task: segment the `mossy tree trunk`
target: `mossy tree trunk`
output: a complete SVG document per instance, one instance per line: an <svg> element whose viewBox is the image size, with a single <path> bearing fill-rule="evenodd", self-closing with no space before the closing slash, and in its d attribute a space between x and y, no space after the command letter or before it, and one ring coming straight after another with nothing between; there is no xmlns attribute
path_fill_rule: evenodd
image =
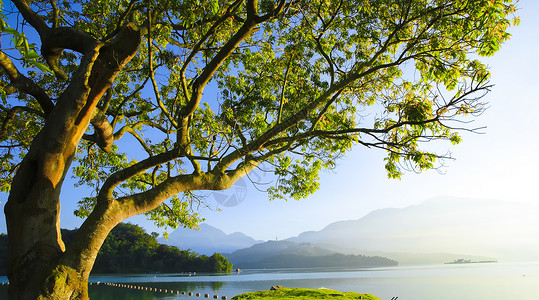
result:
<svg viewBox="0 0 539 300"><path fill-rule="evenodd" d="M54 104L43 92L39 101L47 117L44 127L34 139L28 152L22 161L14 177L5 210L9 241L8 277L10 281L9 299L88 299L87 287L88 277L99 248L109 232L120 221L119 217L106 216L107 209L97 209L90 229L86 225L80 234L90 241L67 250L62 240L60 229L60 191L80 141L91 121L102 148L106 151L112 142L110 124L98 120L99 113L96 105L110 86L121 69L137 52L142 40L142 30L131 25L124 26L114 39L106 43L102 42L87 34L70 28L50 28L30 10L25 2L13 1L21 13L40 35L42 42L42 53L54 70L54 64L65 48L80 52L82 57L79 67L71 76L68 86ZM2 55L2 65L14 83L24 77L6 57ZM56 71L57 78L68 80L62 72Z"/></svg>

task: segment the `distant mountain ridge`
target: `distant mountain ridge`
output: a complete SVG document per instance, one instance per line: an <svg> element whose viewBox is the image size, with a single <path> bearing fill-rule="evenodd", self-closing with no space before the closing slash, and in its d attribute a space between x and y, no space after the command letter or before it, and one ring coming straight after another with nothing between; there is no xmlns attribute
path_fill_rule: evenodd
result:
<svg viewBox="0 0 539 300"><path fill-rule="evenodd" d="M349 249L348 253L415 253L436 254L434 256L447 258L455 256L446 253L462 253L480 258L493 258L515 260L531 260L539 258L539 242L533 238L539 234L539 227L532 209L523 209L523 204L508 203L503 201L444 197L439 197L424 202L420 204L399 209L393 208L376 210L359 219L332 223L321 230L305 232L287 240L300 243L305 242L321 245L330 249Z"/></svg>
<svg viewBox="0 0 539 300"><path fill-rule="evenodd" d="M158 242L183 249L190 249L201 254L210 255L214 253L231 252L240 249L249 247L262 241L254 239L242 233L238 232L227 234L221 230L205 223L201 223L198 230L180 228L175 230L169 234L168 239L163 238L159 238Z"/></svg>
<svg viewBox="0 0 539 300"><path fill-rule="evenodd" d="M250 262L259 261L273 256L282 254L291 255L316 256L332 255L336 252L308 243L297 243L289 241L267 241L267 242L256 244L250 247L238 250L231 253L222 254L232 261L237 263L242 262Z"/></svg>
<svg viewBox="0 0 539 300"><path fill-rule="evenodd" d="M323 248L319 246L308 243L298 243L287 241L267 241L267 242L254 245L248 248L238 250L232 253L224 253L223 255L237 268L304 268L333 267L360 268L390 266L396 266L398 262L384 257L374 256L370 257L362 255L347 255Z"/></svg>
<svg viewBox="0 0 539 300"><path fill-rule="evenodd" d="M161 243L177 246L181 249L190 249L199 253L210 255L214 252L227 253L243 257L244 262L256 260L260 261L276 255L297 255L308 256L314 253L319 256L332 255L336 253L387 257L397 261L402 265L442 263L461 258L476 260L539 260L539 254L539 227L536 219L537 207L494 200L483 200L448 197L438 197L413 206L402 208L387 208L374 211L356 220L333 222L320 231L308 231L297 236L278 243L269 244L258 241L241 233L226 234L220 230L207 224L201 224L199 231L182 229L172 232L168 241L161 239ZM304 245L302 249L298 246L291 247L292 244ZM232 261L240 262L232 255Z"/></svg>

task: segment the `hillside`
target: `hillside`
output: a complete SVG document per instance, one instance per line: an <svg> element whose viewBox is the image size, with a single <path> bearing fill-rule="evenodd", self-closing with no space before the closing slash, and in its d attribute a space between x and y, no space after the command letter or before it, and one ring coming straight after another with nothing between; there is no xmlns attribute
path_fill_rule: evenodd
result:
<svg viewBox="0 0 539 300"><path fill-rule="evenodd" d="M312 245L308 243L297 243L289 241L270 241L262 243L256 244L248 248L238 250L231 253L223 253L230 261L234 261L238 263L247 262L253 262L258 261L280 254L292 254L308 256L317 256L330 255L336 253L336 252Z"/></svg>
<svg viewBox="0 0 539 300"><path fill-rule="evenodd" d="M368 267L393 266L398 264L397 262L384 257L357 255L346 255L333 251L308 243L296 243L288 241L270 241L258 244L249 248L238 250L232 253L223 255L238 268L306 268L329 267L355 267L353 268Z"/></svg>

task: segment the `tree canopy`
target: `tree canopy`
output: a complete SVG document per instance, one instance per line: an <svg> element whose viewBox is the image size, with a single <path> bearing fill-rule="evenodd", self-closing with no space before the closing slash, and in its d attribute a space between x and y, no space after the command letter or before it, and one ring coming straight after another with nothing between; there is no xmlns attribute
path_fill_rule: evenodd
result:
<svg viewBox="0 0 539 300"><path fill-rule="evenodd" d="M11 37L18 52L3 47L1 54L2 86L1 184L3 191L9 191L13 175L32 142L87 59L86 47L108 48L118 35L138 30L142 41L135 55L122 69L92 111L91 125L78 146L74 171L78 184L92 187L96 192L83 199L77 214L84 217L91 212L98 194L138 202L158 195L159 201L168 200L147 214L160 225L192 224L196 217L186 212L195 189L225 189L236 179L263 163L279 177L269 191L270 198L302 198L316 190L319 170L334 167L335 160L355 144L387 150L386 169L390 177L400 177L399 163L405 162L419 170L431 169L440 155L421 149L421 141L440 139L460 143L456 122L483 110L480 99L489 88L487 67L476 58L492 55L509 36L506 31L515 8L509 1L420 0L296 1L132 1L36 1L29 3L13 1L19 12L10 5L4 4L4 17L25 18L13 30L5 21L2 25L2 38ZM209 182L187 189L178 197L175 184L189 174ZM373 114L361 115L365 107L372 107ZM121 142L129 135L137 142Z"/></svg>
<svg viewBox="0 0 539 300"><path fill-rule="evenodd" d="M59 253L80 272L87 267L106 235L121 220L143 212L160 226L194 226L200 218L188 209L197 202L196 190L224 190L257 167L275 173L276 179L268 190L269 199L304 198L318 189L318 172L335 166L335 161L355 145L386 150L385 167L389 177L400 178L403 164L420 171L433 168L445 155L429 151L424 142L442 140L460 143L459 129L470 129L466 123L485 109L481 99L490 89L489 72L481 57L493 55L509 37L507 27L518 24L515 5L509 0L143 0L36 1L14 0L2 6L0 64L0 188L10 194L6 208L8 228L25 239L10 238L12 257L36 252L40 243L56 248L40 258ZM64 247L59 229L60 189L71 163L77 184L94 190L80 201L76 214L86 219L78 234L76 247ZM14 260L23 263L31 261L19 257Z"/></svg>

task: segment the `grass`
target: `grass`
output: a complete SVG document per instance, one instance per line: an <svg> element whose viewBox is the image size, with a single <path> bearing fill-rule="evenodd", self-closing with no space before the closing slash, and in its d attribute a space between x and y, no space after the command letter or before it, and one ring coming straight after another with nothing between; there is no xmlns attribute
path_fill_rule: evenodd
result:
<svg viewBox="0 0 539 300"><path fill-rule="evenodd" d="M263 299L268 300L275 299L284 300L288 299L292 300L305 299L332 299L337 300L352 299L375 300L380 300L379 298L369 294L363 294L352 292L344 292L328 289L315 289L293 288L279 288L275 290L262 291L247 293L235 296L231 300L256 299Z"/></svg>

